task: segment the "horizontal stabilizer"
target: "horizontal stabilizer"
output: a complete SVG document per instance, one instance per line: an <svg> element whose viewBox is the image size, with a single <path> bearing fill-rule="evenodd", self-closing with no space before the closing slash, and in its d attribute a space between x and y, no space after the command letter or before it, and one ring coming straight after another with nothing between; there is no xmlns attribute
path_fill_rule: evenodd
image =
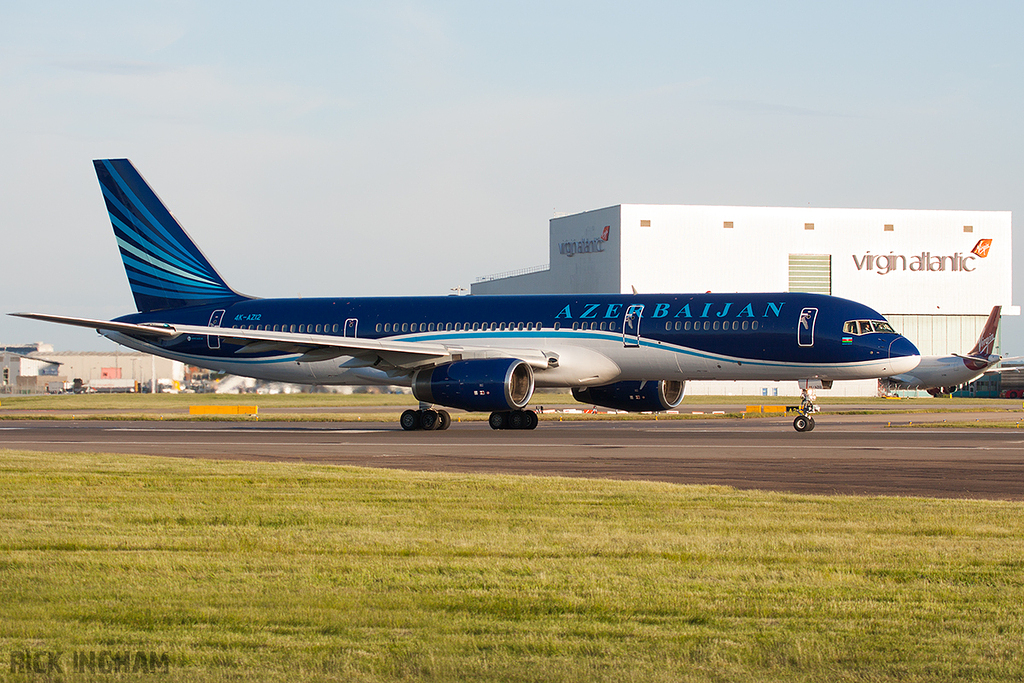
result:
<svg viewBox="0 0 1024 683"><path fill-rule="evenodd" d="M953 353L953 357L974 361L979 363L986 364L993 363L1000 359L997 357L991 357L993 358L971 355L966 355Z"/></svg>
<svg viewBox="0 0 1024 683"><path fill-rule="evenodd" d="M171 338L181 334L172 327L166 324L134 324L46 314L30 313L10 313L13 316L94 329L98 331L109 331L118 332L134 336L157 338Z"/></svg>

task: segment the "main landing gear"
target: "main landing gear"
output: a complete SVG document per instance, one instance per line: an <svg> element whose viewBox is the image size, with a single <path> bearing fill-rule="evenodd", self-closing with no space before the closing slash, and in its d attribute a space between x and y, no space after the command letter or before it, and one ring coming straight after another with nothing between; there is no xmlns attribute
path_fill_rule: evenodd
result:
<svg viewBox="0 0 1024 683"><path fill-rule="evenodd" d="M801 414L794 419L794 428L799 432L808 432L814 430L815 422L812 416Z"/></svg>
<svg viewBox="0 0 1024 683"><path fill-rule="evenodd" d="M403 411L400 419L400 423L403 429L407 431L420 430L447 430L451 423L451 418L449 413L444 410L434 410L430 409L420 410L410 410Z"/></svg>
<svg viewBox="0 0 1024 683"><path fill-rule="evenodd" d="M400 418L400 423L403 429L407 431L424 430L428 431L448 429L451 424L450 414L444 410L423 409L417 410L410 409L403 412ZM531 410L517 410L513 411L499 411L490 413L489 424L492 429L524 429L531 430L537 427L539 420L536 413Z"/></svg>
<svg viewBox="0 0 1024 683"><path fill-rule="evenodd" d="M517 410L513 411L499 411L490 413L489 424L491 428L496 430L503 429L527 429L531 430L537 427L539 420L535 412L531 410Z"/></svg>
<svg viewBox="0 0 1024 683"><path fill-rule="evenodd" d="M821 410L814 402L816 397L814 389L805 387L802 391L801 403L798 416L794 420L793 425L797 432L809 432L813 430L815 426L815 422L813 418L813 414Z"/></svg>

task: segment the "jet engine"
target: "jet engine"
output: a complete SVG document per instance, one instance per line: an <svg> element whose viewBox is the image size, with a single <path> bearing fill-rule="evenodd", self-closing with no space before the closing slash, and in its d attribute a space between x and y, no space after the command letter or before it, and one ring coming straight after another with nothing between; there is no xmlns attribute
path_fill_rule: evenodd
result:
<svg viewBox="0 0 1024 683"><path fill-rule="evenodd" d="M413 395L422 402L473 411L508 411L520 410L527 405L534 391L534 375L531 366L521 359L505 358L491 359L474 359L458 361L416 371L412 380Z"/></svg>
<svg viewBox="0 0 1024 683"><path fill-rule="evenodd" d="M674 380L662 380L658 381L625 381L603 386L578 388L572 390L574 398L578 401L615 409L634 412L663 411L677 407L683 398L685 382Z"/></svg>

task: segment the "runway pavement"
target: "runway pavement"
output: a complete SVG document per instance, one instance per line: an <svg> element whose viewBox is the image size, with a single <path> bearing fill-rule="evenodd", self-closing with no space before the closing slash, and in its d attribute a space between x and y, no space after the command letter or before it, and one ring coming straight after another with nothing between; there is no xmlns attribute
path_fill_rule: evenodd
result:
<svg viewBox="0 0 1024 683"><path fill-rule="evenodd" d="M984 419L975 415L821 416L813 433L795 433L789 419L542 422L536 431L493 431L483 422L455 424L446 432L403 432L396 423L238 422L137 422L21 420L0 421L0 448L65 452L113 452L166 456L351 465L429 471L495 473L650 480L689 484L720 484L739 488L822 494L856 494L1024 500L1024 429L917 428L904 426L915 420Z"/></svg>

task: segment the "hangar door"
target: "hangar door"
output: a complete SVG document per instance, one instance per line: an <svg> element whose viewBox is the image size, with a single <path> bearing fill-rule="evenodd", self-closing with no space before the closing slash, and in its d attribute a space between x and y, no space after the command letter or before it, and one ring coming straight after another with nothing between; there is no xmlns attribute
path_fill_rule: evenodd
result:
<svg viewBox="0 0 1024 683"><path fill-rule="evenodd" d="M831 295L831 255L801 254L789 254L789 291Z"/></svg>

